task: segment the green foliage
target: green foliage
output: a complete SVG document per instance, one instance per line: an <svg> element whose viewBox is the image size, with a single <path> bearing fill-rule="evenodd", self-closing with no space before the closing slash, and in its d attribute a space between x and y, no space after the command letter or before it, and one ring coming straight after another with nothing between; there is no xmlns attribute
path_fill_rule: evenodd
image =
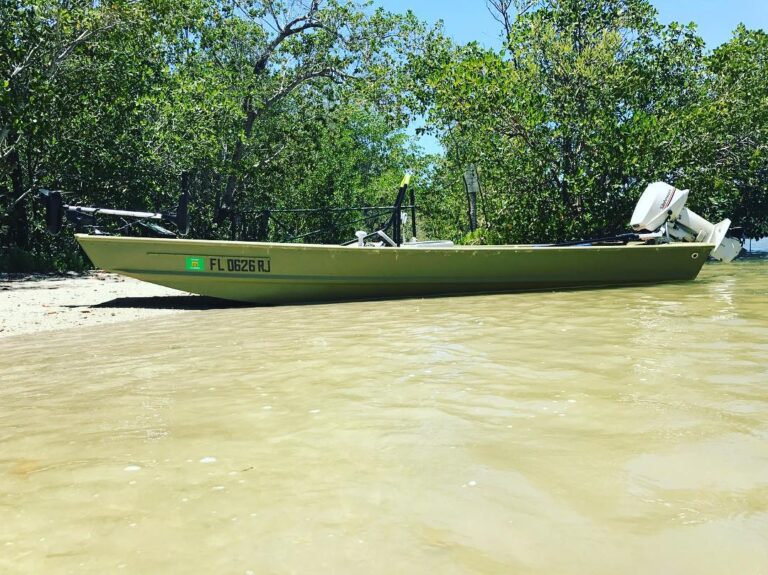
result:
<svg viewBox="0 0 768 575"><path fill-rule="evenodd" d="M159 211L174 206L185 173L192 193L192 236L214 238L282 239L324 228L308 241L339 241L364 224L340 223L333 210L350 205L388 205L404 171L413 170L421 207L420 234L468 243L550 241L623 231L634 202L647 182L662 179L692 190L693 207L709 218L730 217L750 235L768 235L768 82L768 36L739 27L731 41L707 55L693 26L660 25L648 0L509 0L489 2L503 28L505 47L498 52L475 45L457 46L409 12L398 16L353 0L170 0L61 3L55 0L0 0L0 254L4 267L60 269L81 266L79 252L70 235L48 236L34 195L38 188L63 189L67 202ZM424 115L446 150L445 156L424 156L404 132L409 120ZM469 232L463 172L472 163L480 173L479 230ZM324 208L325 212L302 218L276 210Z"/></svg>
<svg viewBox="0 0 768 575"><path fill-rule="evenodd" d="M109 3L1 0L0 11L0 69L10 72L0 79L0 243L4 251L20 250L39 262L65 262L61 254L77 252L73 245L46 236L34 195L38 188L63 189L67 203L104 205L143 210L167 209L176 203L182 174L190 174L193 236L229 238L245 234L261 240L278 232L242 216L261 208L338 206L347 203L378 204L384 190L391 196L404 171L417 161L410 141L401 130L408 120L412 84L403 70L427 29L410 14L401 16L372 10L351 0L277 1L156 0L150 3L118 2ZM325 221L296 224L298 232Z"/></svg>
<svg viewBox="0 0 768 575"><path fill-rule="evenodd" d="M504 50L496 52L471 44L456 50L450 63L431 74L434 102L430 113L447 153L433 186L450 188L454 209L465 202L459 175L469 163L477 164L485 189L480 236L492 241L535 242L598 236L623 231L634 204L647 183L661 179L692 188L692 199L708 217L729 216L753 234L765 234L765 125L765 51L762 32L738 31L736 39L707 58L693 26L659 25L654 8L645 0L550 0L517 4L528 9L513 18L502 17L508 42ZM455 221L446 217L442 229L456 230ZM508 10L511 3L495 3L499 10Z"/></svg>
<svg viewBox="0 0 768 575"><path fill-rule="evenodd" d="M707 59L706 73L703 85L704 98L684 116L682 127L683 156L690 159L681 176L681 185L706 192L697 203L699 208L718 218L728 217L743 228L747 237L763 237L768 235L768 82L768 34L760 30L749 30L740 25L730 41L716 49Z"/></svg>

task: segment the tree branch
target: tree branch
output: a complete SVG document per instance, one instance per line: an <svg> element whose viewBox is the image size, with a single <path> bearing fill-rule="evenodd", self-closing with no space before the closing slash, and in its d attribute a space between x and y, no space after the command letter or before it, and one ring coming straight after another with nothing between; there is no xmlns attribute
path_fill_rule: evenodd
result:
<svg viewBox="0 0 768 575"><path fill-rule="evenodd" d="M313 0L308 11L303 15L295 18L281 27L274 11L273 2L270 2L268 8L279 28L278 33L259 56L256 60L253 66L253 70L254 74L261 74L266 68L268 62L275 50L288 38L310 29L325 28L324 24L314 19L319 9L319 0Z"/></svg>
<svg viewBox="0 0 768 575"><path fill-rule="evenodd" d="M0 160L5 160L12 154L15 149L21 138L20 136L17 136L15 142L9 144L7 148L0 157ZM10 132L10 128L4 127L0 136L0 144L3 144L7 139Z"/></svg>
<svg viewBox="0 0 768 575"><path fill-rule="evenodd" d="M333 68L325 68L317 70L310 70L293 78L289 83L285 85L275 93L265 100L263 102L262 112L268 109L277 102L281 100L302 84L313 79L323 77L334 79L337 73Z"/></svg>
<svg viewBox="0 0 768 575"><path fill-rule="evenodd" d="M8 213L18 204L29 194L33 191L33 187L30 187L11 203L8 209Z"/></svg>
<svg viewBox="0 0 768 575"><path fill-rule="evenodd" d="M256 163L253 168L260 168L265 166L273 160L287 147L287 143L283 143L282 145L269 156Z"/></svg>
<svg viewBox="0 0 768 575"><path fill-rule="evenodd" d="M506 38L509 39L511 34L512 18L510 11L512 0L486 0L486 6L492 17L503 26Z"/></svg>
<svg viewBox="0 0 768 575"><path fill-rule="evenodd" d="M84 43L94 36L107 31L117 26L117 22L113 22L102 27L91 30L86 30L82 32L74 39L64 46L60 53L53 60L45 72L46 77L51 78L55 73L58 68L71 54L78 46Z"/></svg>
<svg viewBox="0 0 768 575"><path fill-rule="evenodd" d="M28 51L22 63L18 65L15 65L13 71L10 73L9 80L13 78L27 68L31 59L34 54L40 47L42 43L38 43Z"/></svg>

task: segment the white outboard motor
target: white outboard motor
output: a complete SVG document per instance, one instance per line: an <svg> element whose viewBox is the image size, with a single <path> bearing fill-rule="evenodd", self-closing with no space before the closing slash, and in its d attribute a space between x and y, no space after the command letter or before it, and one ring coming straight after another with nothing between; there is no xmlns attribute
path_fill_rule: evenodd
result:
<svg viewBox="0 0 768 575"><path fill-rule="evenodd" d="M736 238L726 237L731 222L728 218L714 225L684 206L689 194L689 190L679 190L665 182L656 182L649 185L642 195L633 213L630 225L636 231L645 230L656 232L665 226L665 231L668 236L680 241L706 243L716 245L710 255L715 259L726 262L732 261L741 251L741 244Z"/></svg>

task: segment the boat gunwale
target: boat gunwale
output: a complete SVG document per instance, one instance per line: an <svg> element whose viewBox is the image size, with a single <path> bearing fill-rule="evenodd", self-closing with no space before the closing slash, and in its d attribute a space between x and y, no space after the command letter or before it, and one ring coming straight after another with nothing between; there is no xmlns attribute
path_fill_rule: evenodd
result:
<svg viewBox="0 0 768 575"><path fill-rule="evenodd" d="M646 249L650 248L661 249L715 249L715 244L692 242L673 242L662 244L648 244L644 242L630 242L626 244L614 245L607 244L562 246L543 244L505 244L483 245L465 245L409 247L406 243L398 247L386 246L365 246L329 244L318 244L217 240L181 238L157 238L126 236L106 236L90 234L75 234L75 239L85 238L108 242L117 242L158 243L162 244L219 246L228 247L262 247L271 249L302 250L339 250L345 252L352 250L363 250L373 252L381 251L385 252L404 251L419 253L430 252L487 251L552 251L557 250L578 251L587 250Z"/></svg>

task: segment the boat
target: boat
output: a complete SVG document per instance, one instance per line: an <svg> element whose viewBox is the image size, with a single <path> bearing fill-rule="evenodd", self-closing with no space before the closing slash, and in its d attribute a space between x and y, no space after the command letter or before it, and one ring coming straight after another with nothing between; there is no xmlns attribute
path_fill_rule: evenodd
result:
<svg viewBox="0 0 768 575"><path fill-rule="evenodd" d="M709 256L729 262L742 248L737 239L725 236L730 225L729 219L714 225L684 207L688 192L660 182L647 188L633 215L631 226L639 233L554 245L505 245L487 246L457 245L444 241L400 241L397 228L394 234L384 228L373 233L357 232L357 239L342 245L200 240L171 237L128 237L95 233L74 235L96 268L191 293L224 299L264 305L459 295L634 286L695 279ZM397 224L404 191L408 184L407 177L401 186L390 223ZM186 223L186 202L174 216L181 227ZM131 212L145 218L169 219L169 215ZM58 214L50 217L55 227ZM88 208L105 214L108 210Z"/></svg>

